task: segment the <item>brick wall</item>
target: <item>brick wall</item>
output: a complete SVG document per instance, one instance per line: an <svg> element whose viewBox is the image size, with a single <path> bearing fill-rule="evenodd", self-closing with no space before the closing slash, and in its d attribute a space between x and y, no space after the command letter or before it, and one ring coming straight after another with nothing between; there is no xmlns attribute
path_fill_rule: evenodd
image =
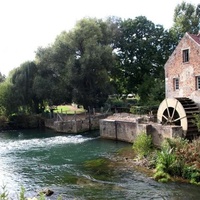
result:
<svg viewBox="0 0 200 200"><path fill-rule="evenodd" d="M200 90L196 90L196 76L200 76L200 46L197 42L192 39L190 35L186 33L168 60L165 65L165 93L167 98L176 97L187 97L192 99L198 104L200 104ZM189 49L189 62L187 62L183 63L183 59L182 52L185 49ZM174 88L174 84L173 82L174 78L179 78L179 90L175 90Z"/></svg>

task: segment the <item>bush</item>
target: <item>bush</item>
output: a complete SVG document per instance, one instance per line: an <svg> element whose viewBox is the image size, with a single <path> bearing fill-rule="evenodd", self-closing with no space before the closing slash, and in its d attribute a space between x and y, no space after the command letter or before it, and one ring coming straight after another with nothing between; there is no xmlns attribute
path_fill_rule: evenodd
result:
<svg viewBox="0 0 200 200"><path fill-rule="evenodd" d="M140 158L145 157L151 153L152 151L153 144L151 135L148 135L144 132L142 132L142 133L138 135L133 144L133 149Z"/></svg>

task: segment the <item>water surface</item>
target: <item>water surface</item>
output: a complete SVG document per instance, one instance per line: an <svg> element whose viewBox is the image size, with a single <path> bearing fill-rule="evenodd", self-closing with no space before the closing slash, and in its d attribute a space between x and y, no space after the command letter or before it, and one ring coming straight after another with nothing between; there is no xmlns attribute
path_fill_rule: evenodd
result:
<svg viewBox="0 0 200 200"><path fill-rule="evenodd" d="M47 198L53 200L57 198L60 193L64 199L117 199L172 199L176 200L181 199L200 199L200 187L188 184L172 183L165 184L159 183L144 175L136 171L130 170L123 170L113 166L109 169L95 169L87 168L85 164L89 161L101 158L108 158L120 148L131 145L126 143L100 139L98 131L76 135L59 134L48 130L25 130L21 131L6 131L0 133L0 186L6 185L11 198L16 199L21 186L26 187L26 196L32 197L36 195L38 191L44 188L50 188L55 192L52 196Z"/></svg>

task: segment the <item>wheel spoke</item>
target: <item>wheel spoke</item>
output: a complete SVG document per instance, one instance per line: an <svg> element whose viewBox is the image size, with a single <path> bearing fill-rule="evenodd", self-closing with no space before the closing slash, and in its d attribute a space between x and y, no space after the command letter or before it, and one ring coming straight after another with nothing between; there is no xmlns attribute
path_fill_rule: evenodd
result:
<svg viewBox="0 0 200 200"><path fill-rule="evenodd" d="M177 100L174 108L173 111L171 118L173 120L175 112L178 102L178 100Z"/></svg>
<svg viewBox="0 0 200 200"><path fill-rule="evenodd" d="M162 117L164 117L168 122L168 118L166 116L162 115Z"/></svg>
<svg viewBox="0 0 200 200"><path fill-rule="evenodd" d="M186 116L182 117L180 117L172 121L173 122L175 122L182 119L186 118Z"/></svg>
<svg viewBox="0 0 200 200"><path fill-rule="evenodd" d="M170 114L168 104L167 99L164 100L166 100L166 104L168 116L170 119Z"/></svg>

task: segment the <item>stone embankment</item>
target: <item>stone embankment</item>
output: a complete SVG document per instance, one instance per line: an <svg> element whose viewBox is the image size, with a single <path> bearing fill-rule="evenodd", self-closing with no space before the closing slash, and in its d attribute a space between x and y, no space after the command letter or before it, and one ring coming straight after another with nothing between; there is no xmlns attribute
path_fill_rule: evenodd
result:
<svg viewBox="0 0 200 200"><path fill-rule="evenodd" d="M59 117L58 116L51 119L46 119L45 122L45 127L50 128L56 131L56 132L67 133L79 133L88 131L93 130L98 130L99 128L99 121L109 116L109 114L102 114L98 113L94 115L88 115L82 114L78 115L63 115Z"/></svg>
<svg viewBox="0 0 200 200"><path fill-rule="evenodd" d="M109 139L124 141L126 142L133 143L138 134L144 132L147 134L152 136L152 139L155 146L160 146L164 138L171 138L179 136L183 136L182 126L171 126L173 125L164 126L158 123L154 122L155 120L148 116L139 116L131 114L123 113L117 113L102 120L100 120L100 135L102 138Z"/></svg>
<svg viewBox="0 0 200 200"><path fill-rule="evenodd" d="M146 132L145 133L152 136L152 139L155 146L160 146L164 138L171 138L179 136L182 137L183 135L182 126L171 126L173 125L163 126L162 124L156 123L154 119L148 116L140 116L127 113L116 113L112 115L106 114L84 115L75 115L77 116L70 115L58 116L51 119L45 119L45 126L54 130L57 132L68 133L79 133L94 130L100 129L100 134L101 138L116 140L122 141L130 143L133 143L136 138L138 134Z"/></svg>

